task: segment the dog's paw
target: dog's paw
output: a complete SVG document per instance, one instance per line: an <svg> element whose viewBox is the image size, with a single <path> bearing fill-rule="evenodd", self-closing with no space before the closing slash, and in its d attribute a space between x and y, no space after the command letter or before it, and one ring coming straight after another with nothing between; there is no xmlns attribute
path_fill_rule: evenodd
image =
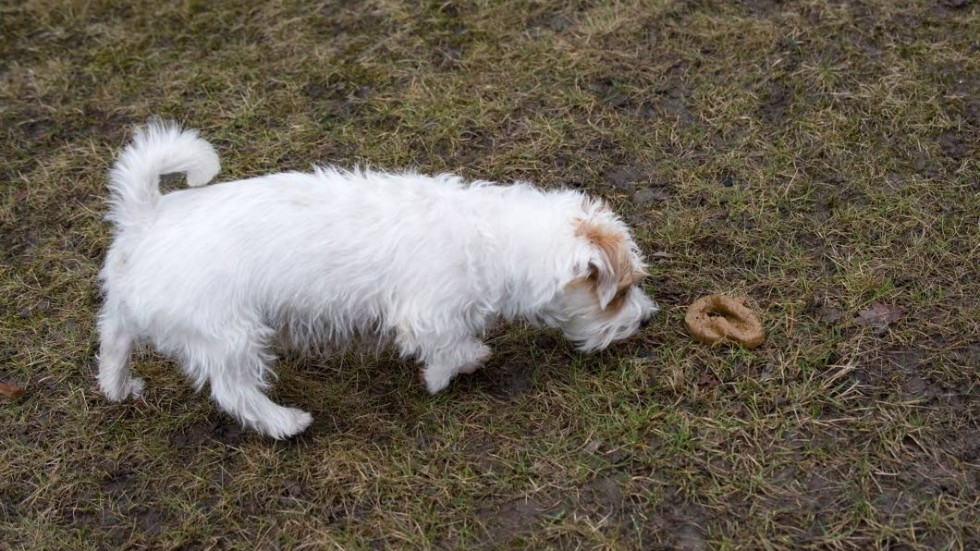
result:
<svg viewBox="0 0 980 551"><path fill-rule="evenodd" d="M128 395L134 399L140 398L142 396L145 386L145 381L141 378L132 378L128 381L127 386Z"/></svg>
<svg viewBox="0 0 980 551"><path fill-rule="evenodd" d="M104 395L111 401L116 402L120 402L130 397L136 399L142 395L145 385L144 379L138 378L130 378L117 385L107 386L105 384L101 385L101 389Z"/></svg>
<svg viewBox="0 0 980 551"><path fill-rule="evenodd" d="M277 419L266 426L264 431L270 436L277 439L286 439L296 435L306 430L313 423L313 418L311 414L296 408L282 408L281 414L277 415Z"/></svg>
<svg viewBox="0 0 980 551"><path fill-rule="evenodd" d="M491 348L485 345L481 345L480 349L477 355L476 359L462 366L458 370L459 373L467 374L471 374L482 368L489 359L492 353Z"/></svg>
<svg viewBox="0 0 980 551"><path fill-rule="evenodd" d="M445 389L449 384L452 378L452 375L440 370L436 370L431 368L425 368L421 374L421 378L424 382L429 393L433 395Z"/></svg>

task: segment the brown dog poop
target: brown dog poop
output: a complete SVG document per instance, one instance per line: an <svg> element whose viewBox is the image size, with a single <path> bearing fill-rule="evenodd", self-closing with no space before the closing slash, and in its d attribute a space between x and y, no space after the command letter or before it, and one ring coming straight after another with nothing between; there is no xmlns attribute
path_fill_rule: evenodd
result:
<svg viewBox="0 0 980 551"><path fill-rule="evenodd" d="M724 295L717 294L703 297L694 302L688 309L685 318L685 325L693 337L699 341L709 344L713 344L725 341L737 343L747 348L758 347L765 339L765 331L755 314L743 304L744 299L733 299Z"/></svg>

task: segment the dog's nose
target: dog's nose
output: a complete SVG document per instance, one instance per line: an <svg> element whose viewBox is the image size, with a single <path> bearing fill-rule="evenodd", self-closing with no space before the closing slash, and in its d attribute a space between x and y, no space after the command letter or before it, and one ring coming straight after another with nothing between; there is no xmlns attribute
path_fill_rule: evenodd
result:
<svg viewBox="0 0 980 551"><path fill-rule="evenodd" d="M646 328L650 323L652 320L652 316L648 316L641 320L639 327L642 329Z"/></svg>

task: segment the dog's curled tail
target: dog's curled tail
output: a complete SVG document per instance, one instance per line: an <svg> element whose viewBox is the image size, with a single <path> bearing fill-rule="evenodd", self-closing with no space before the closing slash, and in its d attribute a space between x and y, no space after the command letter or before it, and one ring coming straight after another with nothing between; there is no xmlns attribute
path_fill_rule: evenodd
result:
<svg viewBox="0 0 980 551"><path fill-rule="evenodd" d="M161 195L159 189L160 176L164 174L185 173L187 185L193 187L204 185L213 179L220 170L220 161L212 145L202 138L193 130L182 130L177 123L153 120L144 126L137 128L132 142L120 154L109 174L110 208L106 218L112 222L120 229L140 226L152 217Z"/></svg>

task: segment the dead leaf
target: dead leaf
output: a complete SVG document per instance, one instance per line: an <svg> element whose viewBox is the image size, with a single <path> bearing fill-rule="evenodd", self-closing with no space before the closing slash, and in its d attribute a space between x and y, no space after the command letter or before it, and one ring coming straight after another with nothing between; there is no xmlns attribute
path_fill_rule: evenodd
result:
<svg viewBox="0 0 980 551"><path fill-rule="evenodd" d="M13 384L6 383L0 382L0 396L10 398L14 398L24 392L24 389Z"/></svg>
<svg viewBox="0 0 980 551"><path fill-rule="evenodd" d="M904 315L904 311L900 308L896 306L877 303L866 310L859 311L855 319L855 323L859 325L864 325L873 328L877 334L881 334L885 332L888 326L900 320Z"/></svg>

